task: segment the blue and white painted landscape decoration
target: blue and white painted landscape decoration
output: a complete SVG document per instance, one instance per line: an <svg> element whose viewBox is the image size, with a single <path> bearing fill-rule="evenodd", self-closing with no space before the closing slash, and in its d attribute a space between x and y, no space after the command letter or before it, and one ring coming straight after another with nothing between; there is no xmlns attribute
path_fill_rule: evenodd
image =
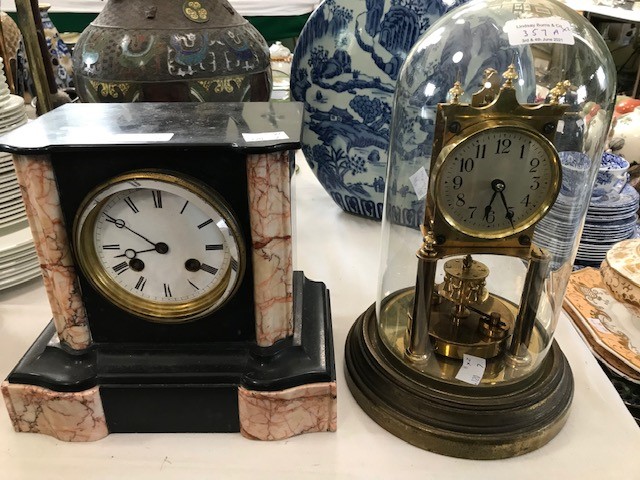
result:
<svg viewBox="0 0 640 480"><path fill-rule="evenodd" d="M291 81L291 90L294 100L304 102L303 151L306 159L323 187L343 210L361 216L378 220L382 217L393 97L399 71L410 49L431 24L446 12L465 1L446 0L326 0L310 17L300 36L294 53Z"/></svg>

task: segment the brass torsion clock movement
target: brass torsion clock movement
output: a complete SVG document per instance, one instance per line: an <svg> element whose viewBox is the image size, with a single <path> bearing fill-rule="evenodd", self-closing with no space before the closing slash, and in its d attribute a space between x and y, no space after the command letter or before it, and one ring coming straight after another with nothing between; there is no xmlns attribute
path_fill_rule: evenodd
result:
<svg viewBox="0 0 640 480"><path fill-rule="evenodd" d="M428 353L428 334L437 353L454 358L462 358L465 353L490 359L507 350L510 361L525 362L528 345L534 332L535 317L550 257L549 253L532 244L533 229L555 201L561 186L561 167L559 157L552 143L558 121L567 107L557 103L567 86L561 84L554 90L550 104L527 106L518 104L513 83L517 77L513 64L504 75L506 80L500 91L490 82L497 74L492 68L485 73L485 87L474 95L470 105L461 104L458 99L462 92L458 84L451 90L452 102L438 107L430 186L427 196L423 228L424 242L418 253L419 267L413 313L410 323L407 356L417 362ZM514 304L489 293L485 286L489 271L486 265L473 258L477 254L517 255L529 264L519 310ZM467 255L444 263L445 278L441 285L435 285L436 261L457 254Z"/></svg>

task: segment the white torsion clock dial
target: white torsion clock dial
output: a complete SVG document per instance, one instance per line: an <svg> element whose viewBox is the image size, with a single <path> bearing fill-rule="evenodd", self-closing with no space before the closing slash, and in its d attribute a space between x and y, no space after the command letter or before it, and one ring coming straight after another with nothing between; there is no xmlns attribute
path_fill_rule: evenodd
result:
<svg viewBox="0 0 640 480"><path fill-rule="evenodd" d="M521 232L536 222L544 215L556 198L560 182L560 167L556 151L547 139L526 129L512 126L496 126L481 130L441 152L435 183L435 197L442 215L451 226L468 235L480 238L499 238Z"/></svg>
<svg viewBox="0 0 640 480"><path fill-rule="evenodd" d="M237 222L222 198L212 190L196 180L180 175L157 171L141 171L121 175L100 186L87 196L76 217L74 232L77 258L86 277L99 292L121 308L135 315L157 322L177 323L196 319L219 308L232 296L238 286L243 274L245 250Z"/></svg>

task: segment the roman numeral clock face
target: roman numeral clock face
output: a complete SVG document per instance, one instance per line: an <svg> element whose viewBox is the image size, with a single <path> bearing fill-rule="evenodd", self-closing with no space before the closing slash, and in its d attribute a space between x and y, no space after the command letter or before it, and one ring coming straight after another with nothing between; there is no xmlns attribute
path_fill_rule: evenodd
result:
<svg viewBox="0 0 640 480"><path fill-rule="evenodd" d="M74 224L75 250L81 269L91 284L107 299L126 311L151 321L177 323L192 320L212 312L221 307L233 294L239 285L244 269L244 247L237 222L222 198L212 190L195 180L165 172L145 171L122 175L100 186L89 194L80 208Z"/></svg>
<svg viewBox="0 0 640 480"><path fill-rule="evenodd" d="M549 141L533 132L515 127L498 126L480 131L459 142L451 149L442 151L435 182L435 195L439 209L449 224L466 235L481 238L500 238L521 232L540 220L554 202L559 190L560 180L560 168L557 154Z"/></svg>

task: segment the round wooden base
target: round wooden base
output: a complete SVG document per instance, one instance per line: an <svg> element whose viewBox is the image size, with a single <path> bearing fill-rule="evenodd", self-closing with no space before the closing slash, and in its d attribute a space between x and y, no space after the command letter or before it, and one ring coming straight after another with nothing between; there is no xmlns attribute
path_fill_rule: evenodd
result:
<svg viewBox="0 0 640 480"><path fill-rule="evenodd" d="M434 379L421 374L392 354L383 343L378 333L375 309L373 305L356 320L347 338L345 352L345 371L348 385L357 402L370 417L387 430L402 439L423 449L450 456L474 459L498 459L520 455L543 446L558 433L566 421L574 390L573 377L567 360L555 342L539 368L521 381L507 385L460 386Z"/></svg>

